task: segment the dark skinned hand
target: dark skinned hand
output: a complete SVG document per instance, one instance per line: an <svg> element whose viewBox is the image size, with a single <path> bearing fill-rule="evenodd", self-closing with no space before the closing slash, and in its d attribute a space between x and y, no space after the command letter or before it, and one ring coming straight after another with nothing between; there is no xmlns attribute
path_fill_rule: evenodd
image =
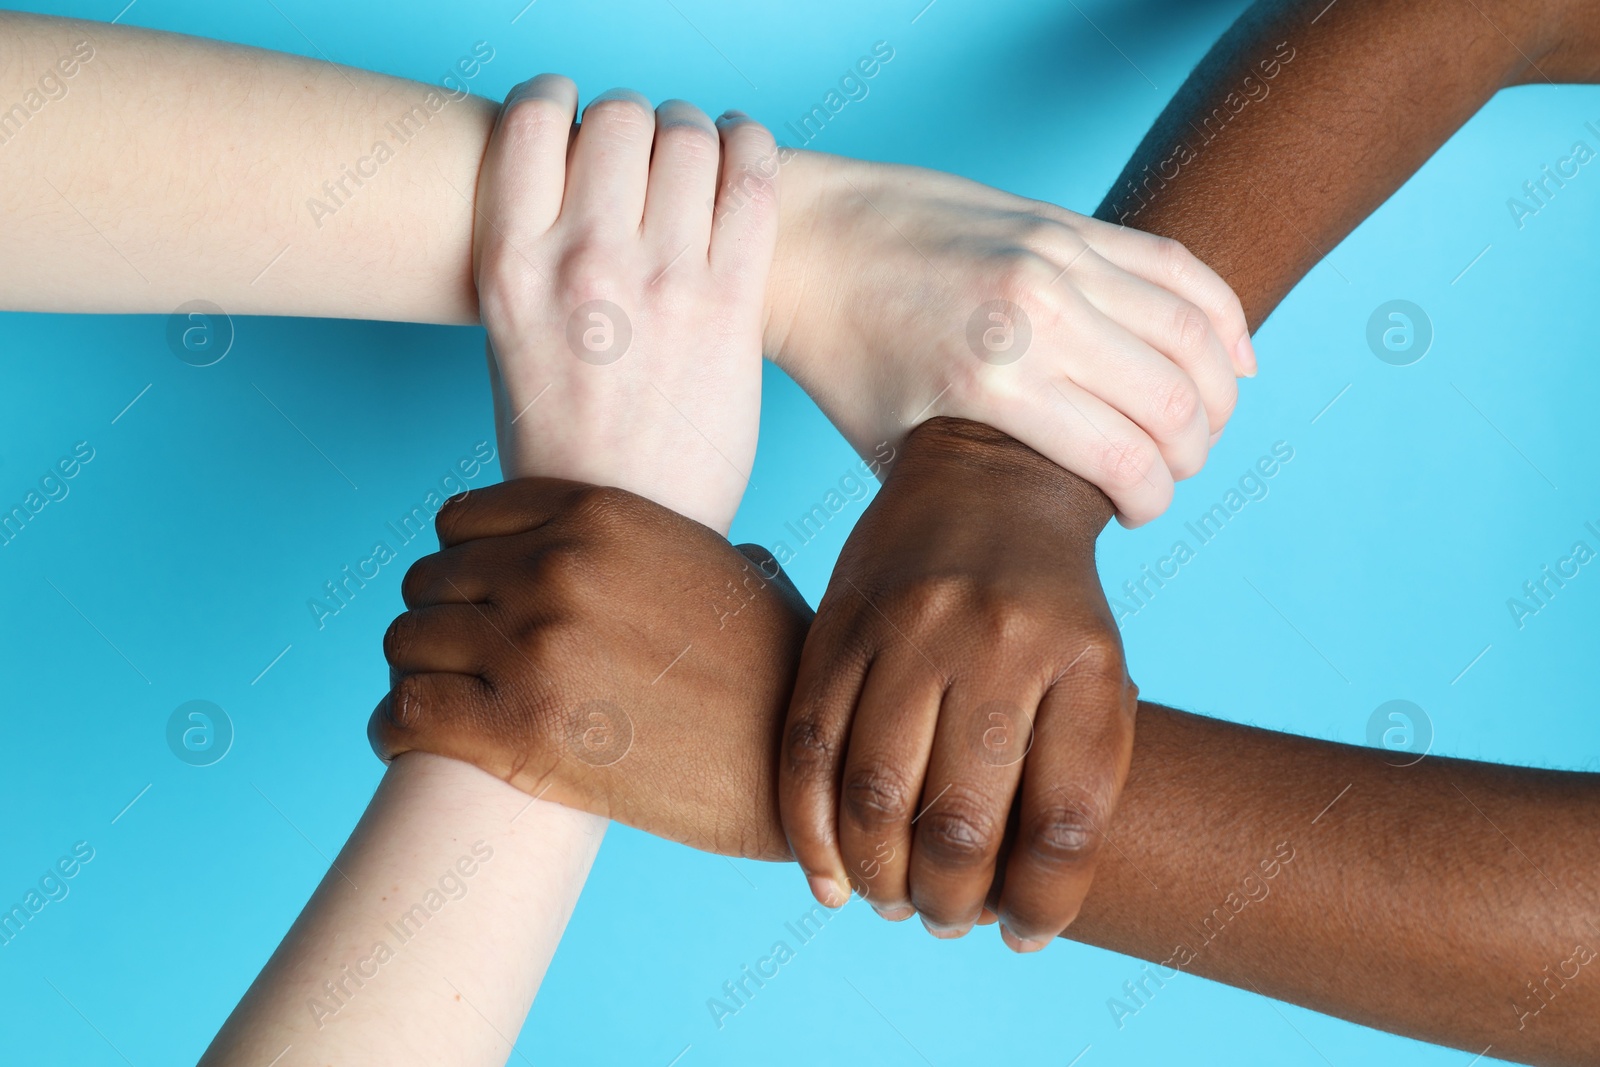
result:
<svg viewBox="0 0 1600 1067"><path fill-rule="evenodd" d="M386 758L413 748L467 760L531 793L604 815L698 848L765 859L791 858L777 821L779 777L794 799L830 807L789 807L788 840L827 852L843 845L867 897L882 908L883 886L946 873L945 835L986 816L996 838L958 873L977 888L969 925L987 897L1016 932L1052 929L1030 907L1069 922L1087 885L1097 839L1126 771L1135 691L1124 675L1116 632L1093 569L1094 535L1111 513L1103 495L1010 439L976 424L938 418L915 430L887 483L852 533L824 605L825 619L805 646L807 677L789 706L810 613L768 554L752 545L737 551L712 531L631 494L551 479L527 479L466 494L439 514L441 552L416 563L402 587L409 610L385 637L395 686L371 718L373 745ZM856 715L856 698L870 658L875 669L902 663L913 694L891 704L906 711L904 737L920 744L886 752L865 745L879 728L872 703ZM843 774L901 775L922 817L907 802L898 823L862 806L861 789L848 789L841 819L833 814ZM1020 779L1021 846L1005 861L999 848ZM968 509L958 525L945 519L954 501L1005 500L1004 514ZM935 654L951 664L948 688L958 698L992 684L982 700L935 700L947 684L929 662ZM884 850L856 830L863 810L897 847ZM925 822L938 835L917 866ZM799 816L821 811L811 834ZM861 607L836 604L841 588ZM949 718L958 705L977 716ZM930 768L929 752L950 757Z"/></svg>
<svg viewBox="0 0 1600 1067"><path fill-rule="evenodd" d="M791 859L777 818L776 747L811 611L768 553L756 545L737 550L713 530L634 494L557 479L528 478L476 490L453 499L436 518L442 550L415 563L401 588L408 609L384 636L392 688L370 718L369 738L384 759L415 749L468 761L531 794L614 819L703 850L767 860Z"/></svg>
<svg viewBox="0 0 1600 1067"><path fill-rule="evenodd" d="M1090 884L1099 843L1124 783L1131 755L1137 691L1125 672L1120 639L1094 567L1094 541L1112 512L1105 496L1016 441L978 423L938 418L918 427L881 490L854 529L841 555L805 645L784 738L779 777L782 825L819 901L838 906L847 883L891 920L917 913L938 937L960 936L981 919L997 888L1003 936L1017 952L1042 948L1074 919Z"/></svg>

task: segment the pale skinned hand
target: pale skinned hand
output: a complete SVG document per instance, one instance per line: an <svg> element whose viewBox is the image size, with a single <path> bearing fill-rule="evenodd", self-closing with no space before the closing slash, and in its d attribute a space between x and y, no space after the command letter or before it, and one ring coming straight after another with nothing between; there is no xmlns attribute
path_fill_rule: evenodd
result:
<svg viewBox="0 0 1600 1067"><path fill-rule="evenodd" d="M491 374L504 463L509 473L560 476L630 489L724 531L730 524L752 467L759 425L762 310L777 232L777 178L760 174L757 164L774 150L771 136L761 125L731 111L714 125L696 106L669 100L654 111L640 94L617 89L593 99L574 130L578 90L568 78L543 74L512 89L498 118L480 170L474 240L475 274L491 351ZM738 211L726 210L732 190L737 190ZM715 226L713 206L725 217Z"/></svg>
<svg viewBox="0 0 1600 1067"><path fill-rule="evenodd" d="M1108 825L1130 764L1137 690L1126 674L1120 640L1094 565L1094 541L1110 512L1105 497L1028 448L986 426L940 418L918 428L845 545L809 634L787 723L779 773L784 830L818 900L837 907L854 888L888 919L918 914L937 937L959 937L983 917L995 883L1004 884L996 907L1006 942L1018 952L1040 949L1073 921L1089 887L1103 828Z"/></svg>
<svg viewBox="0 0 1600 1067"><path fill-rule="evenodd" d="M802 153L783 156L787 204L768 297L767 352L792 373L864 457L885 441L897 448L913 425L943 414L992 425L1105 491L1126 526L1158 517L1171 501L1174 480L1195 475L1236 405L1236 374L1255 374L1255 359L1241 305L1225 282L1178 243L941 173Z"/></svg>

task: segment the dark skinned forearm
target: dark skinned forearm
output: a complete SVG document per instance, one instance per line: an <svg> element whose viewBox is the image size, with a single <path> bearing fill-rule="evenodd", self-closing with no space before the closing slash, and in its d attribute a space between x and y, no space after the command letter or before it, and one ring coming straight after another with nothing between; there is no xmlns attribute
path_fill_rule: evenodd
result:
<svg viewBox="0 0 1600 1067"><path fill-rule="evenodd" d="M1103 218L1180 240L1235 288L1254 330L1310 268L1383 202L1499 89L1524 82L1591 82L1600 66L1600 8L1561 0L1266 0L1251 7L1211 50L1152 127L1096 213Z"/></svg>
<svg viewBox="0 0 1600 1067"><path fill-rule="evenodd" d="M1176 967L1370 1025L1478 1052L1542 1063L1592 1063L1600 1053L1600 890L1600 778L1434 759L1397 769L1378 753L1258 731L1146 706L1141 716L1132 771L1093 892L1069 935L1167 965L1131 976L1136 989L1112 991L1111 1013L1137 1012ZM1254 329L1323 255L1384 201L1499 89L1522 82L1590 82L1600 66L1600 16L1591 5L1485 0L1273 0L1253 6L1209 53L1149 133L1096 214L1183 241L1236 288Z"/></svg>
<svg viewBox="0 0 1600 1067"><path fill-rule="evenodd" d="M1478 1053L1540 1064L1594 1064L1600 1056L1600 785L1600 775L1554 772L1434 758L1401 768L1397 754L1317 741L1227 723L1142 704L1131 770L1087 903L1066 936L1152 961L1127 975L1134 989L1107 989L1107 1011L1124 1024L1183 970L1368 1025Z"/></svg>

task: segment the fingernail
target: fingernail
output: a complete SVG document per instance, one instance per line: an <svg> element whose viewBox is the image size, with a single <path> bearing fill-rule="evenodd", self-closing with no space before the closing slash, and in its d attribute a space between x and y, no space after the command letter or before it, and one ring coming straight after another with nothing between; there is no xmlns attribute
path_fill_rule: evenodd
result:
<svg viewBox="0 0 1600 1067"><path fill-rule="evenodd" d="M998 919L997 914L986 905L981 912L976 924L985 926L994 924Z"/></svg>
<svg viewBox="0 0 1600 1067"><path fill-rule="evenodd" d="M844 891L837 881L831 878L819 875L808 877L808 884L815 898L826 907L833 908L838 908L848 901L848 892Z"/></svg>
<svg viewBox="0 0 1600 1067"><path fill-rule="evenodd" d="M734 109L730 109L723 112L716 121L719 123L745 120L750 117L747 113Z"/></svg>
<svg viewBox="0 0 1600 1067"><path fill-rule="evenodd" d="M1026 954L1039 951L1046 947L1046 942L1020 938L1010 930L1003 922L1000 927L1003 942L1011 949L1018 954Z"/></svg>
<svg viewBox="0 0 1600 1067"><path fill-rule="evenodd" d="M1240 372L1247 377L1255 378L1258 368L1256 355L1250 336L1244 335L1236 347L1235 352Z"/></svg>
<svg viewBox="0 0 1600 1067"><path fill-rule="evenodd" d="M882 918L891 922L902 922L915 914L915 909L908 905L901 905L886 907L873 904L874 911Z"/></svg>
<svg viewBox="0 0 1600 1067"><path fill-rule="evenodd" d="M957 939L965 935L970 930L970 926L953 927L931 922L924 916L922 922L928 932L937 938L946 940Z"/></svg>

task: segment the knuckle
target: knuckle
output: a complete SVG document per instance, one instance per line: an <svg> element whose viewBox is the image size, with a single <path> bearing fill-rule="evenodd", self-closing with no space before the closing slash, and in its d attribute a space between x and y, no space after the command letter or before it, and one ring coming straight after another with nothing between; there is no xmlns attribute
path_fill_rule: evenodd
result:
<svg viewBox="0 0 1600 1067"><path fill-rule="evenodd" d="M574 309L591 301L604 300L621 303L627 288L624 282L625 257L619 255L602 240L592 235L579 235L563 253L557 272L557 288L562 308ZM525 301L525 294L532 289L532 267L524 262L515 269L527 275L530 284L517 292L518 301Z"/></svg>
<svg viewBox="0 0 1600 1067"><path fill-rule="evenodd" d="M808 639L829 650L827 662L835 669L842 670L848 667L864 671L879 646L880 636L876 628L880 616L861 607L859 599L851 589L842 594L830 583L813 621ZM876 597L870 586L866 594ZM842 572L836 567L836 575Z"/></svg>
<svg viewBox="0 0 1600 1067"><path fill-rule="evenodd" d="M728 139L742 151L763 157L776 155L777 149L775 139L770 130L762 122L746 117L732 125L729 129Z"/></svg>
<svg viewBox="0 0 1600 1067"><path fill-rule="evenodd" d="M843 801L847 815L863 828L870 831L900 824L911 818L915 797L913 787L897 772L880 763L852 770L843 782Z"/></svg>
<svg viewBox="0 0 1600 1067"><path fill-rule="evenodd" d="M1081 866L1093 858L1099 847L1099 828L1102 824L1101 813L1089 804L1062 801L1050 805L1033 815L1024 838L1025 855L1032 862L1051 868L1063 868Z"/></svg>
<svg viewBox="0 0 1600 1067"><path fill-rule="evenodd" d="M991 596L976 612L980 632L985 640L986 647L1003 647L1026 637L1033 631L1036 621L1036 616L1029 606L1012 597L1004 596Z"/></svg>
<svg viewBox="0 0 1600 1067"><path fill-rule="evenodd" d="M415 675L408 675L399 679L392 687L390 696L391 716L395 725L402 729L416 728L425 716L434 716L438 710L426 698L427 690L422 678Z"/></svg>
<svg viewBox="0 0 1600 1067"><path fill-rule="evenodd" d="M1156 239L1156 256L1162 276L1175 287L1184 288L1192 285L1197 282L1200 276L1200 264L1194 255L1180 242L1175 239L1162 237Z"/></svg>
<svg viewBox="0 0 1600 1067"><path fill-rule="evenodd" d="M1170 439L1181 434L1191 426L1201 410L1202 406L1198 390L1192 381L1185 377L1162 383L1155 389L1155 424L1153 428L1159 438Z"/></svg>
<svg viewBox="0 0 1600 1067"><path fill-rule="evenodd" d="M643 136L654 131L654 111L637 97L619 95L599 98L589 103L584 113L584 122L605 128L608 133L629 137Z"/></svg>
<svg viewBox="0 0 1600 1067"><path fill-rule="evenodd" d="M557 136L564 143L570 133L571 115L564 105L552 97L540 95L524 95L507 105L500 119L500 137L509 139L513 145L535 143Z"/></svg>
<svg viewBox="0 0 1600 1067"><path fill-rule="evenodd" d="M1185 447L1181 453L1173 458L1169 463L1169 470L1175 482L1185 480L1194 476L1204 467L1206 453L1203 446Z"/></svg>
<svg viewBox="0 0 1600 1067"><path fill-rule="evenodd" d="M382 643L385 660L394 666L403 657L415 638L415 618L408 612L400 615L393 620L385 632Z"/></svg>
<svg viewBox="0 0 1600 1067"><path fill-rule="evenodd" d="M645 521L647 510L642 499L618 487L589 485L575 491L565 519L584 531L612 537L623 528Z"/></svg>
<svg viewBox="0 0 1600 1067"><path fill-rule="evenodd" d="M1064 674L1065 679L1097 683L1120 688L1128 684L1126 667L1122 646L1114 634L1097 633L1085 638L1081 649Z"/></svg>
<svg viewBox="0 0 1600 1067"><path fill-rule="evenodd" d="M435 555L428 555L421 558L411 565L402 579L401 588L402 600L408 608L417 607L422 599L433 586L438 565Z"/></svg>
<svg viewBox="0 0 1600 1067"><path fill-rule="evenodd" d="M659 127L655 136L657 150L685 163L698 164L713 162L719 157L720 146L715 133L700 123L688 121L672 121Z"/></svg>
<svg viewBox="0 0 1600 1067"><path fill-rule="evenodd" d="M1160 458L1152 447L1108 440L1104 440L1097 446L1094 467L1099 473L1100 484L1115 492L1128 492L1149 481L1149 475Z"/></svg>
<svg viewBox="0 0 1600 1067"><path fill-rule="evenodd" d="M528 293L536 291L541 282L537 269L522 253L496 231L490 233L483 242L478 267L478 282L485 320L495 323L521 324L527 320Z"/></svg>
<svg viewBox="0 0 1600 1067"><path fill-rule="evenodd" d="M927 621L941 619L960 612L973 603L980 591L979 580L969 572L923 576L913 581L890 600L889 610L884 613L890 617L900 616L912 620L921 628Z"/></svg>
<svg viewBox="0 0 1600 1067"><path fill-rule="evenodd" d="M1047 263L1042 257L1027 249L1016 249L1006 254L997 271L995 280L999 297L1030 311L1039 308L1044 302L1052 274Z"/></svg>
<svg viewBox="0 0 1600 1067"><path fill-rule="evenodd" d="M967 797L952 797L947 794L945 801L922 815L918 846L933 863L942 867L961 869L976 867L990 861L999 843L999 826L982 805Z"/></svg>
<svg viewBox="0 0 1600 1067"><path fill-rule="evenodd" d="M1089 246L1078 230L1054 215L1059 209L1039 201L1029 201L1029 210L1020 216L1021 244L1044 257L1062 257L1062 266L1066 267L1080 257Z"/></svg>
<svg viewBox="0 0 1600 1067"><path fill-rule="evenodd" d="M435 516L435 530L441 544L452 543L460 539L463 530L479 508L478 496L469 490L448 498Z"/></svg>
<svg viewBox="0 0 1600 1067"><path fill-rule="evenodd" d="M1176 350L1174 354L1187 366L1195 359L1202 355L1209 345L1212 332L1210 320L1201 309L1183 300L1174 312L1172 334Z"/></svg>

